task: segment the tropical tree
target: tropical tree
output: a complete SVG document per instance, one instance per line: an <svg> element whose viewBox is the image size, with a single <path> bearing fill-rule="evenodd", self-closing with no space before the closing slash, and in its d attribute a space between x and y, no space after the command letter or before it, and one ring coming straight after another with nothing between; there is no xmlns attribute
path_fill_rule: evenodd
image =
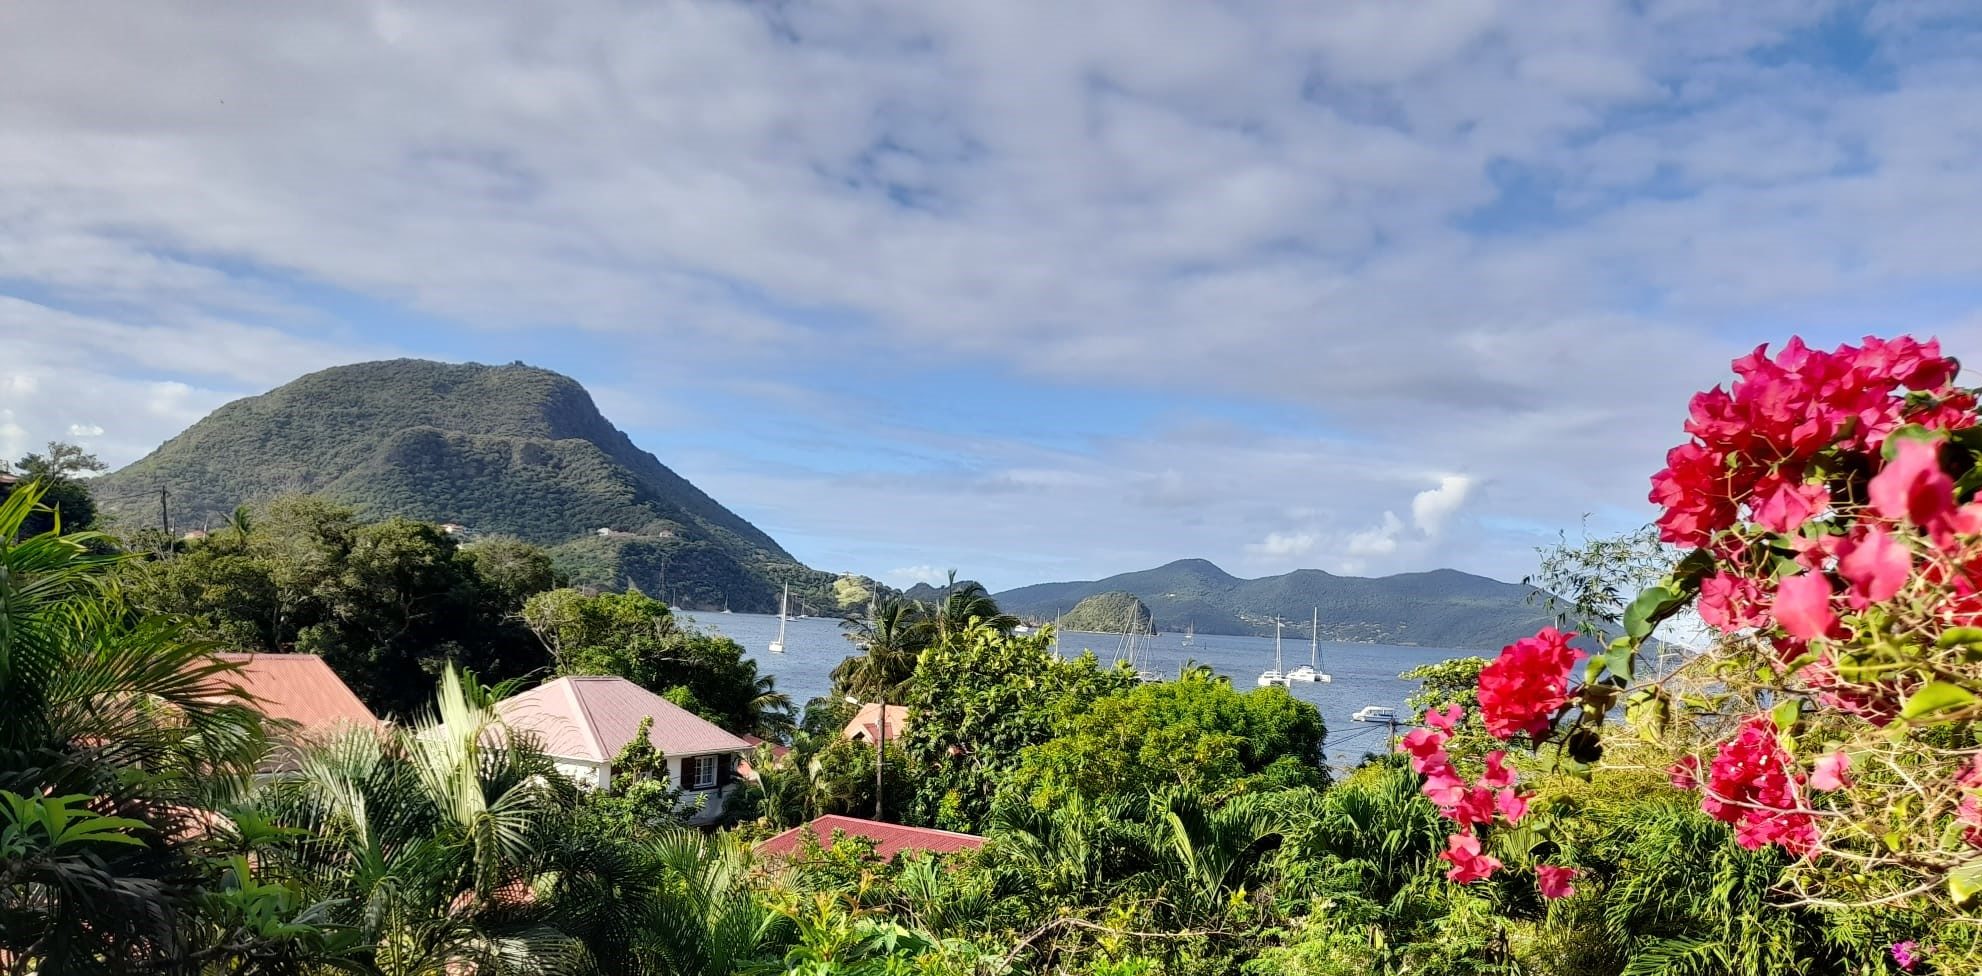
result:
<svg viewBox="0 0 1982 976"><path fill-rule="evenodd" d="M963 632L975 624L1008 634L1021 623L1016 616L1004 613L983 585L975 581L957 582L955 569L949 570L943 598L930 613L937 640L946 640Z"/></svg>
<svg viewBox="0 0 1982 976"><path fill-rule="evenodd" d="M933 639L935 630L926 607L918 602L893 596L873 601L865 617L849 616L841 624L846 636L861 652L846 658L833 670L834 689L841 694L850 694L863 700L897 702L901 700L903 687L915 670L918 655Z"/></svg>
<svg viewBox="0 0 1982 976"><path fill-rule="evenodd" d="M0 844L0 957L42 972L84 972L183 959L195 948L186 937L201 896L199 884L203 869L190 842L207 799L243 784L261 748L260 720L227 685L228 666L172 621L135 612L122 601L115 575L121 556L99 554L108 541L90 532L21 534L42 496L41 485L28 485L0 502L0 703L0 792L9 795Z"/></svg>

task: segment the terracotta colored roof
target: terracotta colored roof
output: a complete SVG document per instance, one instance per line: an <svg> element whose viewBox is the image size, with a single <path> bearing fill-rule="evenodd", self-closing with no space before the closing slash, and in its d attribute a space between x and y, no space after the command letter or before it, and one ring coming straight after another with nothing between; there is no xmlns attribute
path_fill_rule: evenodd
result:
<svg viewBox="0 0 1982 976"><path fill-rule="evenodd" d="M886 741L893 742L900 738L908 720L908 710L906 706L890 704L884 706L878 703L868 703L862 705L854 718L849 721L843 731L843 736L848 739L861 738L870 743L880 737L881 731L879 724L885 707L886 728Z"/></svg>
<svg viewBox="0 0 1982 976"><path fill-rule="evenodd" d="M270 719L292 722L309 732L347 723L370 727L379 725L375 716L318 655L303 653L227 653L216 655L219 659L241 665L238 672L219 679L241 688L254 698L251 704Z"/></svg>
<svg viewBox="0 0 1982 976"><path fill-rule="evenodd" d="M884 860L891 860L901 851L922 851L934 853L947 853L981 848L985 839L978 836L928 828L914 827L838 815L824 815L807 824L792 828L757 845L756 852L766 856L787 856L799 850L803 834L808 831L817 837L822 847L830 848L834 832L871 839L875 842L877 854Z"/></svg>
<svg viewBox="0 0 1982 976"><path fill-rule="evenodd" d="M497 707L504 721L515 728L531 731L542 738L545 751L552 756L610 763L635 736L642 718L651 718L650 742L668 756L749 751L750 745L740 738L624 678L599 676L562 677L500 702Z"/></svg>

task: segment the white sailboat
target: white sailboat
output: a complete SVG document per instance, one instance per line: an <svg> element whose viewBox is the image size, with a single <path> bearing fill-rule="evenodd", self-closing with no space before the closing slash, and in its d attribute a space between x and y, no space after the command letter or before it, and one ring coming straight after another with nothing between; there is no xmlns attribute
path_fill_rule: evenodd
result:
<svg viewBox="0 0 1982 976"><path fill-rule="evenodd" d="M1318 635L1318 607L1314 609L1311 621L1311 661L1309 665L1299 666L1284 675L1288 681L1331 683L1333 676L1320 669Z"/></svg>
<svg viewBox="0 0 1982 976"><path fill-rule="evenodd" d="M772 653L784 653L789 600L789 587L786 583L781 598L779 621L779 629L777 637L767 646Z"/></svg>
<svg viewBox="0 0 1982 976"><path fill-rule="evenodd" d="M1282 670L1282 633L1284 626L1282 622L1276 619L1275 656L1275 664L1273 668L1261 673L1257 679L1256 684L1260 687L1279 685L1284 687L1290 684L1288 677Z"/></svg>
<svg viewBox="0 0 1982 976"><path fill-rule="evenodd" d="M1181 641L1181 645L1186 647L1193 646L1195 638L1194 625L1194 617L1187 623L1187 627Z"/></svg>

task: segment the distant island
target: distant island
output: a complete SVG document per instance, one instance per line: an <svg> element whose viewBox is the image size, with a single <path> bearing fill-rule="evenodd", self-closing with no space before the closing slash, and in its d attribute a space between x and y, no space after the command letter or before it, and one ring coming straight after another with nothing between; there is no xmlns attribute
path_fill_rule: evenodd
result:
<svg viewBox="0 0 1982 976"><path fill-rule="evenodd" d="M1204 559L1183 559L1153 569L1116 575L1102 580L1035 584L998 593L996 598L1007 611L1041 623L1061 618L1064 628L1076 629L1068 615L1090 598L1130 596L1145 605L1159 631L1180 631L1192 626L1198 634L1272 635L1276 618L1286 622L1288 635L1307 636L1311 613L1319 607L1321 640L1489 650L1498 648L1552 622L1539 590L1448 569L1375 578L1339 576L1314 569L1255 579L1239 579ZM1091 629L1120 632L1120 610L1113 623Z"/></svg>
<svg viewBox="0 0 1982 976"><path fill-rule="evenodd" d="M1056 618L1062 630L1100 633L1147 633L1151 629L1152 615L1148 607L1133 594L1122 591L1109 591L1084 598L1063 616Z"/></svg>

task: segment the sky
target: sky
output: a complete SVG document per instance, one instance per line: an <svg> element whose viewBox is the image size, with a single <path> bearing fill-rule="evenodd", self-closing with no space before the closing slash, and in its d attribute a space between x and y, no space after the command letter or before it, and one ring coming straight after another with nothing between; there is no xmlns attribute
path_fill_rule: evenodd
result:
<svg viewBox="0 0 1982 976"><path fill-rule="evenodd" d="M76 440L114 465L131 462L217 406L333 364L402 356L546 366L577 378L636 441L814 566L907 584L954 568L997 587L1100 576L1200 556L1248 577L1307 567L1368 576L1447 566L1512 580L1533 569L1535 546L1648 522L1647 479L1678 440L1688 394L1726 380L1732 357L1795 334L1829 345L1868 333L1938 335L1953 354L1976 356L1982 321L1982 15L1966 0L1895 3L1077 0L232 4L23 2L0 8L0 457Z"/></svg>

